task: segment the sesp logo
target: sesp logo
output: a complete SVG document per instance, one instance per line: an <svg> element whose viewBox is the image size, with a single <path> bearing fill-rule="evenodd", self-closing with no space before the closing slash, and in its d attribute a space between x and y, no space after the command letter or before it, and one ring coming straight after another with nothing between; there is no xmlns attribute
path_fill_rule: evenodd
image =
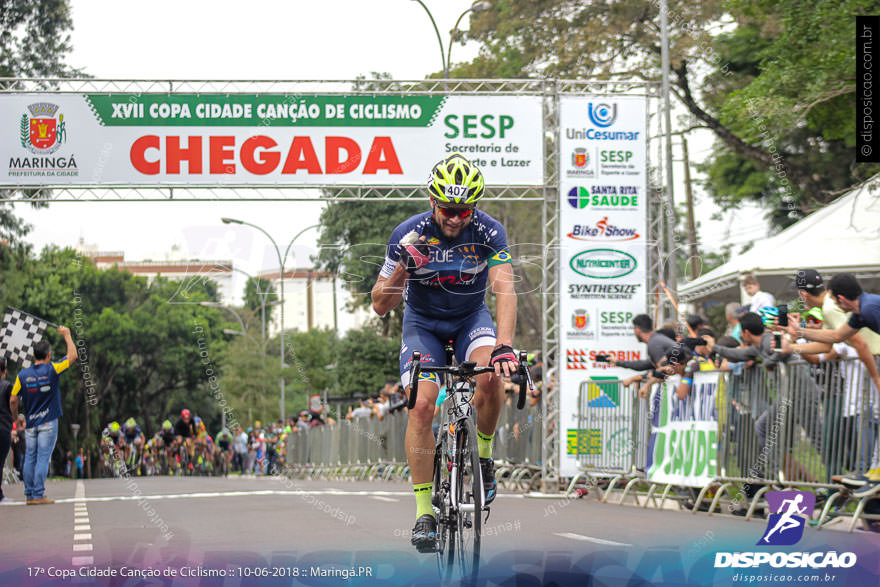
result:
<svg viewBox="0 0 880 587"><path fill-rule="evenodd" d="M604 128L610 126L616 121L617 113L617 104L610 105L603 103L594 104L591 102L588 107L588 113L590 121L597 126Z"/></svg>
<svg viewBox="0 0 880 587"><path fill-rule="evenodd" d="M774 491L766 494L771 512L764 535L757 544L762 545L787 546L796 544L802 538L806 520L811 517L815 506L815 496L812 492L800 491Z"/></svg>

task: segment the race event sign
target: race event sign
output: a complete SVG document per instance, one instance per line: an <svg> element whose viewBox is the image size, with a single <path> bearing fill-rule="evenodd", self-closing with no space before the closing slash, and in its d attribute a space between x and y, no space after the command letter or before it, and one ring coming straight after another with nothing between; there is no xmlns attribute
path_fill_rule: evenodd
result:
<svg viewBox="0 0 880 587"><path fill-rule="evenodd" d="M632 318L646 310L647 284L646 98L641 96L561 97L560 101L559 177L560 309L560 357L558 374L560 389L560 475L571 476L578 472L578 460L583 465L626 469L631 456L632 433L626 415L631 407L620 402L631 402L631 396L613 392L620 387L601 383L636 374L595 360L601 353L622 360L648 359L643 345L633 336ZM580 429L578 412L589 416L590 429ZM578 405L580 396L585 398L584 405Z"/></svg>
<svg viewBox="0 0 880 587"><path fill-rule="evenodd" d="M460 152L482 168L488 187L507 185L536 186L543 184L542 98L538 96L479 96L322 94L49 94L23 93L0 95L0 126L5 130L0 145L0 184L5 185L236 185L423 185L433 164L452 152Z"/></svg>
<svg viewBox="0 0 880 587"><path fill-rule="evenodd" d="M678 400L674 387L681 381L677 376L666 383L657 385L653 402L652 435L647 473L648 480L657 483L696 487L706 487L718 476L718 431L717 396L719 389L719 374L715 372L696 372L690 394L685 400Z"/></svg>

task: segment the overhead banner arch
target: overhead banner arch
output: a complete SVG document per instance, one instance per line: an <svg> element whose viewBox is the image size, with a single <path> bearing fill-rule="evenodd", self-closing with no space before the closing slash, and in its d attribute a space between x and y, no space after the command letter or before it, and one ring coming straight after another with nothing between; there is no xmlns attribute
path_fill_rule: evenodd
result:
<svg viewBox="0 0 880 587"><path fill-rule="evenodd" d="M551 370L544 370L542 473L547 489L556 490L560 476L571 476L575 454L566 445L572 434L578 435L572 403L584 378L571 364L579 367L585 352L624 349L625 325L603 324L603 303L570 297L570 285L612 294L615 279L638 291L631 301L611 300L613 318L622 320L640 306L650 307L664 258L662 177L659 84L650 82L530 79L510 80L165 80L0 78L0 201L336 201L356 199L404 200L423 197L428 170L444 155L458 150L478 163L486 176L487 198L535 202L535 221L542 225L541 264L542 356L556 362L556 385ZM623 121L637 121L644 114L644 127L622 128ZM641 132L636 142L614 132Z"/></svg>

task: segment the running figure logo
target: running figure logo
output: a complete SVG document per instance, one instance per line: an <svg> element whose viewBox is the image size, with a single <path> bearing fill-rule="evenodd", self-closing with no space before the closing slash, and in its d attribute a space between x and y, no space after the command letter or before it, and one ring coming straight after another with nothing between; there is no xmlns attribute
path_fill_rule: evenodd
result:
<svg viewBox="0 0 880 587"><path fill-rule="evenodd" d="M796 544L802 538L807 519L811 518L815 505L815 496L812 492L794 491L778 491L766 493L771 513L768 520L767 528L758 545L788 546Z"/></svg>

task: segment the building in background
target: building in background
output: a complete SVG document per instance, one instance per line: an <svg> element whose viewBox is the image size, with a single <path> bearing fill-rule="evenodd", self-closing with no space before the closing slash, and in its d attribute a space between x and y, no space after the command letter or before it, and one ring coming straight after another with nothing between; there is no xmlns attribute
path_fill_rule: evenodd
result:
<svg viewBox="0 0 880 587"><path fill-rule="evenodd" d="M293 330L304 331L314 328L338 328L341 337L349 329L362 327L371 317L367 309L359 307L354 310L347 309L353 300L350 292L343 288L341 280L335 279L332 273L306 268L298 268L284 271L284 326L286 331ZM269 281L276 295L281 295L281 277L279 269L262 273L258 276ZM280 309L273 309L271 322L268 327L269 336L276 336L280 331Z"/></svg>
<svg viewBox="0 0 880 587"><path fill-rule="evenodd" d="M233 276L233 263L229 260L216 260L184 259L179 247L175 245L170 253L162 260L125 261L123 251L99 251L95 245L86 245L81 238L76 251L91 260L98 269L105 270L115 266L120 270L146 277L149 283L159 275L173 281L181 281L187 278L209 279L217 285L219 301L223 303L232 303L236 298ZM181 291L178 301L185 302L185 292Z"/></svg>

